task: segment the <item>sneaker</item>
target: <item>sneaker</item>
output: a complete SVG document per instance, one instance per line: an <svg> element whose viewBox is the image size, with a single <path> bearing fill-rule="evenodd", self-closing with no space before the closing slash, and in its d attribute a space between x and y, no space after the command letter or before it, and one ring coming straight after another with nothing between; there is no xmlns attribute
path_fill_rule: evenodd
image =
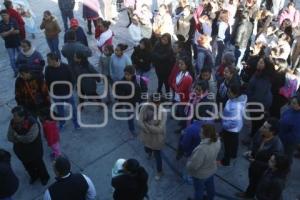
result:
<svg viewBox="0 0 300 200"><path fill-rule="evenodd" d="M158 172L155 176L155 180L158 181L159 181L164 174L163 172Z"/></svg>

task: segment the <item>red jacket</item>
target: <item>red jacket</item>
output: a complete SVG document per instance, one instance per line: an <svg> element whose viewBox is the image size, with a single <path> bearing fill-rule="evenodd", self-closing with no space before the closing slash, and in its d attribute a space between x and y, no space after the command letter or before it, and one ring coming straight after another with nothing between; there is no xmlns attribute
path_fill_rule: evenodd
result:
<svg viewBox="0 0 300 200"><path fill-rule="evenodd" d="M187 102L189 101L189 97L191 86L192 88L193 79L191 75L187 72L189 74L184 75L184 76L180 82L178 83L180 84L176 84L176 78L175 76L175 80L172 85L172 88L174 88L175 93L179 94L180 98L180 102ZM179 71L176 76L180 73Z"/></svg>
<svg viewBox="0 0 300 200"><path fill-rule="evenodd" d="M17 22L19 29L20 34L18 35L20 35L20 39L22 40L26 38L25 27L25 23L22 17L15 9L11 8L9 8L8 10L7 8L8 15Z"/></svg>

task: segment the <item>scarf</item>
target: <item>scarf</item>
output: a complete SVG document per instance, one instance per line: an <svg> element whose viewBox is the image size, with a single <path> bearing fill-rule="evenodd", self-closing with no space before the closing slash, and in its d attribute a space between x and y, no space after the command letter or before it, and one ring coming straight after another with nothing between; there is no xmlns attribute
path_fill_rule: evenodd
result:
<svg viewBox="0 0 300 200"><path fill-rule="evenodd" d="M100 35L97 41L97 46L100 48L104 47L103 46L106 42L108 40L112 37L113 37L113 33L109 28L108 30L100 34Z"/></svg>
<svg viewBox="0 0 300 200"><path fill-rule="evenodd" d="M23 51L23 49L21 49L21 53L26 57L28 57L33 56L31 55L35 52L35 48L33 47L31 47L30 50L29 50L26 52Z"/></svg>
<svg viewBox="0 0 300 200"><path fill-rule="evenodd" d="M194 111L196 107L198 103L199 103L208 95L208 91L207 91L200 95L196 95L196 91L194 89L192 93L191 93L189 102L194 109ZM188 116L191 114L191 110L190 106L186 106L184 111L187 117ZM191 121L190 119L187 123L189 125Z"/></svg>

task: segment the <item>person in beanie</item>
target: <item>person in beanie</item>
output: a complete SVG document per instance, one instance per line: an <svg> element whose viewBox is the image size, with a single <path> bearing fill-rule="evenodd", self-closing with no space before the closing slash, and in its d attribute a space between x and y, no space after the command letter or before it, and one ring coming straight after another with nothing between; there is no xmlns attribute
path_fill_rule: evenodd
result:
<svg viewBox="0 0 300 200"><path fill-rule="evenodd" d="M94 200L96 197L96 191L93 183L90 178L83 174L77 173L71 173L71 163L66 157L60 156L56 158L53 164L53 168L56 176L56 180L46 191L43 200Z"/></svg>
<svg viewBox="0 0 300 200"><path fill-rule="evenodd" d="M82 27L78 25L80 24L79 23L77 19L74 18L70 20L70 29L66 31L65 35L64 36L64 42L65 44L68 40L67 35L68 37L68 32L73 31L76 33L76 41L77 41L88 47L88 41L85 33Z"/></svg>
<svg viewBox="0 0 300 200"><path fill-rule="evenodd" d="M20 33L18 24L11 18L10 17L7 10L2 10L1 13L0 11L2 20L0 23L0 35L3 39L5 43L5 47L8 53L10 61L11 67L13 69L14 73L14 77L16 77L18 73L17 67L16 64L16 59L18 52L19 54L20 40L19 33Z"/></svg>
<svg viewBox="0 0 300 200"><path fill-rule="evenodd" d="M10 164L11 158L11 157L10 153L3 149L0 149L0 199L3 200L12 200L11 196L16 192L19 186L19 181L17 177L13 171L11 167L11 162Z"/></svg>
<svg viewBox="0 0 300 200"><path fill-rule="evenodd" d="M135 159L129 159L124 162L122 171L121 175L115 176L112 180L111 184L114 188L115 190L113 194L113 199L116 200L142 200L147 196L148 188L147 182L148 180L148 174L145 170L144 167L140 166L139 162Z"/></svg>
<svg viewBox="0 0 300 200"><path fill-rule="evenodd" d="M13 149L15 153L19 159L30 176L30 184L32 184L39 179L43 186L47 184L50 177L47 171L47 169L43 160L43 149L40 130L39 125L36 119L29 114L22 106L18 106L12 109L13 118L10 121L7 136L9 142L13 143Z"/></svg>
<svg viewBox="0 0 300 200"><path fill-rule="evenodd" d="M68 19L70 20L74 18L73 10L75 6L75 0L58 0L59 9L60 9L65 30L65 31L68 30Z"/></svg>

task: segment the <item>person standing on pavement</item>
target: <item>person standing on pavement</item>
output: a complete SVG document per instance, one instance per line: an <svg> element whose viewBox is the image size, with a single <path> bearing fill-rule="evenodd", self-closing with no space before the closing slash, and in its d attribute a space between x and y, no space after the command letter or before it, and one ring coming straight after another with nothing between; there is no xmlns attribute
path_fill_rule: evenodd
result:
<svg viewBox="0 0 300 200"><path fill-rule="evenodd" d="M60 8L61 13L64 26L65 31L69 30L68 29L68 19L70 20L74 18L73 10L75 6L75 0L58 0L59 10Z"/></svg>
<svg viewBox="0 0 300 200"><path fill-rule="evenodd" d="M47 171L47 169L43 160L43 149L41 137L41 132L40 127L36 119L26 111L24 109L22 106L18 106L12 109L13 118L10 121L7 136L9 142L13 143L13 149L15 153L19 159L30 176L30 184L32 184L39 179L43 186L47 184L50 177Z"/></svg>
<svg viewBox="0 0 300 200"><path fill-rule="evenodd" d="M115 81L119 81L123 78L125 66L132 65L132 62L130 58L127 54L124 54L124 52L128 47L128 45L120 43L116 46L114 54L111 56L110 65L110 76L115 83Z"/></svg>
<svg viewBox="0 0 300 200"><path fill-rule="evenodd" d="M88 41L85 33L83 29L79 24L78 20L74 18L72 20L71 18L70 25L70 29L67 30L64 36L64 43L68 42L67 41L67 38L68 32L73 31L76 33L76 41L77 41L88 47Z"/></svg>
<svg viewBox="0 0 300 200"><path fill-rule="evenodd" d="M133 159L129 159L124 162L123 167L120 171L121 174L112 178L111 184L115 190L114 189L113 198L115 200L142 200L147 196L148 188L148 183L147 185L148 178L148 174L145 169L141 166L137 160Z"/></svg>
<svg viewBox="0 0 300 200"><path fill-rule="evenodd" d="M97 19L100 17L98 11L99 13L100 7L99 0L83 0L83 19L87 20L88 26L88 34L91 35L92 35L92 20L95 28L96 30L97 23Z"/></svg>
<svg viewBox="0 0 300 200"><path fill-rule="evenodd" d="M81 43L82 42L77 41L77 39L75 31L68 31L65 36L66 40L66 42L62 48L62 55L67 59L69 67L71 68L71 71L75 78L75 73L73 69L73 67L75 64L74 57L75 53L79 52L83 53L86 57L90 57L92 56L92 52L90 48ZM76 79L75 82L76 84Z"/></svg>
<svg viewBox="0 0 300 200"><path fill-rule="evenodd" d="M188 161L186 165L189 175L192 176L194 188L195 189L194 194L194 200L202 200L204 197L204 192L206 191L208 200L213 200L215 195L214 176L217 170L217 164L216 160L221 147L221 143L217 135L214 125L210 124L204 124L201 129L202 129L201 134L201 141L199 145L194 149L191 156ZM188 199L191 200L191 198Z"/></svg>
<svg viewBox="0 0 300 200"><path fill-rule="evenodd" d="M94 185L90 178L83 174L79 173L71 173L71 163L66 157L60 156L55 159L53 164L53 168L56 176L56 181L48 188L44 194L43 200L95 200L96 196L96 190Z"/></svg>
<svg viewBox="0 0 300 200"><path fill-rule="evenodd" d="M40 52L39 52L34 48L29 40L24 40L22 41L21 42L21 50L17 58L16 62L17 68L19 68L23 65L26 65L31 72L36 75L41 77L45 76L43 74L44 71L45 61L42 56Z"/></svg>
<svg viewBox="0 0 300 200"><path fill-rule="evenodd" d="M283 146L280 139L277 134L279 133L280 124L278 119L274 118L268 118L264 123L260 129L255 136L251 146L251 150L244 154L250 162L250 165L248 171L249 184L245 192L237 193L236 196L242 198L254 198L256 190L257 190L257 186L264 173L268 167L268 162L272 155L276 153L283 153Z"/></svg>
<svg viewBox="0 0 300 200"><path fill-rule="evenodd" d="M61 57L59 49L59 34L61 31L60 27L56 18L51 13L49 10L45 10L47 11L44 11L44 15L43 20L40 26L41 31L42 30L44 30L45 34L47 43L51 52L56 53L59 57L59 58Z"/></svg>
<svg viewBox="0 0 300 200"><path fill-rule="evenodd" d="M300 143L300 94L298 94L291 98L290 108L283 112L280 119L280 131L279 136L283 143L284 147L285 154L287 155L291 163L293 159L293 155L297 148Z"/></svg>
<svg viewBox="0 0 300 200"><path fill-rule="evenodd" d="M60 61L56 54L50 53L47 56L48 66L46 67L45 74L45 79L47 84L50 91L50 95L54 95L56 96L51 96L53 101L56 103L67 103L71 105L72 109L72 118L73 124L75 129L78 129L80 127L78 123L77 116L77 107L75 103L75 99L73 95L73 91L74 79L68 65L65 64ZM58 105L54 107L58 108L57 109L57 113L59 117L65 117L64 105ZM66 123L64 119L59 121L59 126L60 130L64 127L65 123ZM54 86L55 81L63 81L68 82L69 86L65 84L58 84ZM62 98L60 97L65 97L68 96L67 98Z"/></svg>
<svg viewBox="0 0 300 200"><path fill-rule="evenodd" d="M7 0L4 2L4 6L6 7L8 15L10 16L10 18L14 19L18 26L19 30L19 35L21 40L24 40L26 38L25 27L25 23L22 17L18 12L18 11L13 8L13 6L12 1L8 0Z"/></svg>
<svg viewBox="0 0 300 200"><path fill-rule="evenodd" d="M20 43L20 37L19 33L20 33L18 25L15 20L11 19L9 15L7 10L2 10L1 13L0 11L2 20L0 23L0 34L3 39L5 43L5 47L8 53L10 61L11 66L14 72L14 77L16 77L18 73L18 70L16 64L16 58L20 50L19 51Z"/></svg>
<svg viewBox="0 0 300 200"><path fill-rule="evenodd" d="M120 98L115 98L120 102L119 106L127 108L128 126L131 136L136 136L134 122L135 116L134 116L137 105L142 102L142 98L143 92L147 92L147 86L145 82L141 77L137 78L135 68L131 65L127 65L123 71L123 78L117 81L123 81L123 83L121 83L117 84L115 88L115 92ZM134 95L130 98L127 98L129 95L130 97L132 93Z"/></svg>
<svg viewBox="0 0 300 200"><path fill-rule="evenodd" d="M17 103L17 105L21 105L22 106L26 109L31 112L31 114L35 117L39 117L43 109L50 109L50 97L48 92L48 88L44 79L44 77L37 76L33 73L29 71L28 67L25 65L19 69L20 74L16 80L15 83L15 99Z"/></svg>
<svg viewBox="0 0 300 200"><path fill-rule="evenodd" d="M230 85L227 94L229 98L226 103L223 112L221 116L222 118L222 134L224 145L224 156L220 163L224 166L230 166L230 159L235 159L237 156L239 140L239 134L243 127L243 118L247 100L247 96L242 94L239 85Z"/></svg>
<svg viewBox="0 0 300 200"><path fill-rule="evenodd" d="M246 11L244 11L242 15L242 18L238 25L236 34L234 39L235 45L235 54L237 62L238 73L240 73L243 68L242 61L243 59L249 43L249 41L252 35L253 29L253 25L250 20L249 15L250 14Z"/></svg>
<svg viewBox="0 0 300 200"><path fill-rule="evenodd" d="M268 164L269 168L265 173L262 178L261 178L256 191L255 199L260 200L281 200L283 199L282 195L283 191L286 187L287 177L290 171L290 166L291 164L286 156L281 154L274 154L270 159Z"/></svg>
<svg viewBox="0 0 300 200"><path fill-rule="evenodd" d="M18 189L19 185L19 181L17 177L12 169L11 164L11 156L9 152L3 149L0 149L0 200L12 200L13 193L14 195Z"/></svg>
<svg viewBox="0 0 300 200"><path fill-rule="evenodd" d="M163 175L162 164L161 151L165 144L166 132L166 127L167 115L165 110L160 107L161 100L156 98L153 95L151 98L151 104L145 105L141 108L138 119L138 125L141 127L140 138L144 146L145 151L148 155L149 160L154 153L156 164L157 172L155 176L155 180L159 180Z"/></svg>

